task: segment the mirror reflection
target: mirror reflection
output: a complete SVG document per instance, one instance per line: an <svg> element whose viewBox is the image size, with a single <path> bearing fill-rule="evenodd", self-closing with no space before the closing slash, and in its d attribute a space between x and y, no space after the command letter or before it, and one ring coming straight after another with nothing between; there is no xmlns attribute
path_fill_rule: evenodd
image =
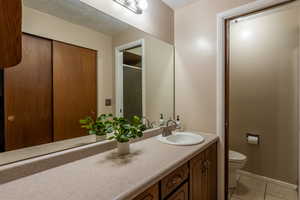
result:
<svg viewBox="0 0 300 200"><path fill-rule="evenodd" d="M24 0L23 14L22 61L19 65L1 71L0 75L1 87L1 110L0 165L32 157L92 143L98 140L95 135L89 135L87 131L81 127L79 120L89 116L95 117L104 114L111 113L115 116L130 119L134 116L140 117L149 129L159 126L160 115L167 120L174 117L174 48L172 44L167 43L97 10L77 0L52 1L48 0Z"/></svg>

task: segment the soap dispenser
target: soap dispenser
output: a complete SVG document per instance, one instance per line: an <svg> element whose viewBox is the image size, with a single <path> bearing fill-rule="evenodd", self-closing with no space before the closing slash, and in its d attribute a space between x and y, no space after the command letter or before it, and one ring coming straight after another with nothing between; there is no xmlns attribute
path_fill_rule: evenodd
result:
<svg viewBox="0 0 300 200"><path fill-rule="evenodd" d="M163 114L161 113L160 115L159 126L165 126L165 122Z"/></svg>
<svg viewBox="0 0 300 200"><path fill-rule="evenodd" d="M184 131L182 129L182 125L180 120L180 116L178 115L177 114L176 121L176 131Z"/></svg>

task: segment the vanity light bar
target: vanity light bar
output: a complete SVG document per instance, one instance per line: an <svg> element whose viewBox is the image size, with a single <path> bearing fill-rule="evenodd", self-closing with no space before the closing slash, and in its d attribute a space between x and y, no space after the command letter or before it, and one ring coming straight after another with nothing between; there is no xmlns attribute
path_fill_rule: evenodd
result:
<svg viewBox="0 0 300 200"><path fill-rule="evenodd" d="M142 14L143 12L143 11L138 5L138 1L136 0L112 0L114 1L126 8L132 11L137 14Z"/></svg>

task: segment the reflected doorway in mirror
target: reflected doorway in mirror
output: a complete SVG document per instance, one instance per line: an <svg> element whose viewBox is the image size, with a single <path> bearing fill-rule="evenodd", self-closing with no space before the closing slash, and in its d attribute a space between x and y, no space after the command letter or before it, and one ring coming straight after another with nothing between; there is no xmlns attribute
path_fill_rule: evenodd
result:
<svg viewBox="0 0 300 200"><path fill-rule="evenodd" d="M116 116L125 118L130 119L134 116L142 117L145 116L146 110L146 99L145 64L145 44L143 39L141 39L115 48L115 52L116 66Z"/></svg>

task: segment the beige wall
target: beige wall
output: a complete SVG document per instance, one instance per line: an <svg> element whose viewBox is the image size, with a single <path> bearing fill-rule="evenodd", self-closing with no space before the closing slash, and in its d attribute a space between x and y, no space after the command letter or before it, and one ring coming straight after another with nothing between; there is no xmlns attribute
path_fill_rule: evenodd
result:
<svg viewBox="0 0 300 200"><path fill-rule="evenodd" d="M145 43L145 65L146 72L146 111L145 116L151 121L158 121L161 113L163 113L167 119L173 117L174 103L174 88L173 84L174 80L174 46L167 43L159 40L141 31L134 29L130 29L114 37L113 38L113 46L114 48L118 46L126 44L137 40L144 39Z"/></svg>
<svg viewBox="0 0 300 200"><path fill-rule="evenodd" d="M105 98L112 98L113 94L113 79L112 56L112 39L111 37L84 27L73 24L55 17L35 10L30 8L24 7L23 10L23 25L22 30L27 33L29 33L47 38L72 44L84 47L93 49L98 51L98 113L108 113L112 112L113 108L111 107L105 107L104 104Z"/></svg>
<svg viewBox="0 0 300 200"><path fill-rule="evenodd" d="M123 7L116 3L111 0L102 0L98 1L92 0L81 0L84 2L98 9L105 13L114 17L135 27L159 38L160 39L170 43L174 43L174 11L170 8L160 0L148 0L149 5L147 10L142 14L138 15Z"/></svg>
<svg viewBox="0 0 300 200"><path fill-rule="evenodd" d="M297 185L297 171L298 139L297 126L298 122L297 117L297 107L298 88L297 81L298 77L299 39L299 28L298 19L300 11L298 7L292 9L261 15L235 23L231 23L230 28L230 45L231 49L230 56L230 128L230 148L247 155L248 159L245 170L264 176L292 183ZM261 138L261 145L249 145L246 141L246 133L250 133L259 134Z"/></svg>
<svg viewBox="0 0 300 200"><path fill-rule="evenodd" d="M185 129L210 132L214 133L216 130L216 38L216 15L217 13L254 1L252 0L224 0L220 1L216 0L201 0L179 9L175 10L175 44L176 52L175 56L176 76L176 113L180 115L184 123Z"/></svg>

